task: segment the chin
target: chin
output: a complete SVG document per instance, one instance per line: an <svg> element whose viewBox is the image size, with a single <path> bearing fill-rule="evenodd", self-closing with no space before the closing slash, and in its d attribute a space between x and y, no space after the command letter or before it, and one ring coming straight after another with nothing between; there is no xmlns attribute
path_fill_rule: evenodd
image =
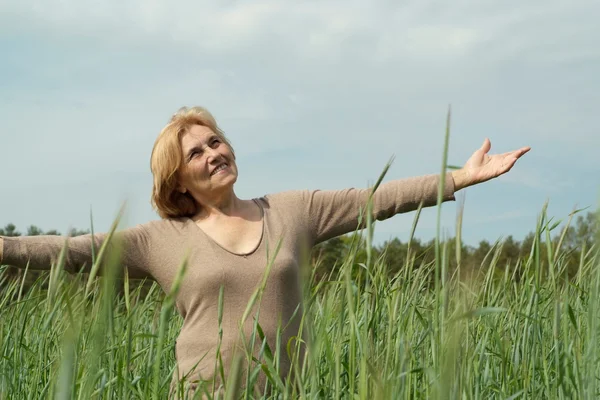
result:
<svg viewBox="0 0 600 400"><path fill-rule="evenodd" d="M229 186L229 185L233 186L237 181L238 175L237 177L237 173L233 173L226 177L225 176L224 182L224 186Z"/></svg>
<svg viewBox="0 0 600 400"><path fill-rule="evenodd" d="M235 183L237 180L238 176L238 172L237 167L236 168L232 168L232 170L230 176L233 182Z"/></svg>

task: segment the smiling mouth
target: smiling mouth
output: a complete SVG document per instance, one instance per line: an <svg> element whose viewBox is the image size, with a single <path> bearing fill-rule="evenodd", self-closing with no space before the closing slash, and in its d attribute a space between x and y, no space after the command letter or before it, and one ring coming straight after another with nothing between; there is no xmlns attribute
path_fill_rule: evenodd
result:
<svg viewBox="0 0 600 400"><path fill-rule="evenodd" d="M226 163L223 163L218 166L211 172L210 176L212 176L224 170L230 166Z"/></svg>

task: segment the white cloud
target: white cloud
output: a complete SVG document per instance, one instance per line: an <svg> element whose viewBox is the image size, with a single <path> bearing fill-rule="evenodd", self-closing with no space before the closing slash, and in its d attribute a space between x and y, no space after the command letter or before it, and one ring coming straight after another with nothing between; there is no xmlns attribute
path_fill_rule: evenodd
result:
<svg viewBox="0 0 600 400"><path fill-rule="evenodd" d="M6 14L32 21L53 29L96 35L119 40L155 40L187 43L202 49L221 54L235 52L247 46L265 43L275 43L307 59L318 57L336 58L342 53L351 53L358 48L374 55L383 53L437 56L452 53L460 55L480 39L479 31L461 24L423 24L415 15L430 10L411 3L403 5L386 2L344 1L285 3L273 0L245 1L231 3L144 1L63 1L59 3L40 1L9 1L1 6Z"/></svg>

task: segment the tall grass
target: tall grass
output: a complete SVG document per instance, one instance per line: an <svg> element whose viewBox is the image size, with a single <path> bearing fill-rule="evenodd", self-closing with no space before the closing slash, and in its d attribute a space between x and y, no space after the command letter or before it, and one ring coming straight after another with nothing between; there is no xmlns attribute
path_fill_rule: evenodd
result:
<svg viewBox="0 0 600 400"><path fill-rule="evenodd" d="M357 244L332 277L307 287L305 324L310 330L311 348L305 364L297 366L298 373L273 390L284 398L297 398L300 391L307 398L463 398L468 399L491 398L598 398L598 297L600 286L598 247L583 252L578 274L570 281L562 262L563 254L548 241L543 249L537 239L528 257L509 266L497 265L501 242L491 250L484 266L474 269L471 274L450 273L443 287L447 311L440 320L439 297L431 278L438 268L435 262L419 265L408 259L405 269L390 277L382 259L373 260L369 267L354 264L353 256L361 247ZM42 289L43 280L38 280L26 294L21 293L21 282L15 281L4 291L0 300L0 399L41 398L76 399L166 398L175 363L173 356L174 341L181 325L180 317L171 312L173 293L164 296L156 284L143 296L140 286L135 286L124 296L117 296L103 280L95 282L86 297L85 280L60 272L51 291ZM546 216L541 213L536 235L540 240L549 230ZM553 254L551 265L541 264L539 254L545 251ZM516 268L528 271L520 281L514 279ZM443 250L449 242L440 242Z"/></svg>
<svg viewBox="0 0 600 400"><path fill-rule="evenodd" d="M248 384L259 370L271 376L272 391L259 390L273 398L413 399L417 398L458 399L518 399L522 398L591 399L599 396L598 378L600 371L598 360L600 272L598 244L582 251L578 273L572 278L566 273L565 252L556 241L545 240L558 226L548 218L544 206L536 227L536 238L527 256L511 265L497 265L503 243L496 243L481 266L461 265L460 253L449 254L449 243L437 235L435 260L418 265L409 250L404 269L391 276L383 257L375 259L370 250L373 226L368 211L365 215L367 241L355 241L350 253L326 281L307 280L303 323L311 343L303 364L298 362L286 380L276 378L278 365L269 349L262 347L263 362L244 374L236 362L229 380ZM11 282L0 295L0 399L132 399L167 398L174 369L174 342L183 321L172 309L179 279L166 296L156 283L146 292L123 276L124 294L115 295L116 274L99 279L66 274L59 263L24 294L22 281ZM250 397L246 389L228 385L227 398ZM354 256L367 245L367 264L357 264ZM260 303L261 286L246 309ZM261 342L262 332L257 324L251 339ZM457 270L448 270L451 256L460 262ZM542 262L542 252L549 254L547 263ZM460 238L460 216L457 222L457 237ZM412 237L421 209L417 210ZM516 270L524 272L515 280ZM50 289L42 289L48 279Z"/></svg>

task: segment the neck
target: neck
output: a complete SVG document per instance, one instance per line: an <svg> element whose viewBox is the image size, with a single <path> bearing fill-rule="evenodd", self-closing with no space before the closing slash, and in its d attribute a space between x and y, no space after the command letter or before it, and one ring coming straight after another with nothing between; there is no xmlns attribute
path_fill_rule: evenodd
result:
<svg viewBox="0 0 600 400"><path fill-rule="evenodd" d="M243 205L243 201L236 196L232 189L231 191L215 196L209 199L202 199L199 201L196 199L201 206L199 211L193 219L196 220L205 219L218 216L230 216L238 214Z"/></svg>

